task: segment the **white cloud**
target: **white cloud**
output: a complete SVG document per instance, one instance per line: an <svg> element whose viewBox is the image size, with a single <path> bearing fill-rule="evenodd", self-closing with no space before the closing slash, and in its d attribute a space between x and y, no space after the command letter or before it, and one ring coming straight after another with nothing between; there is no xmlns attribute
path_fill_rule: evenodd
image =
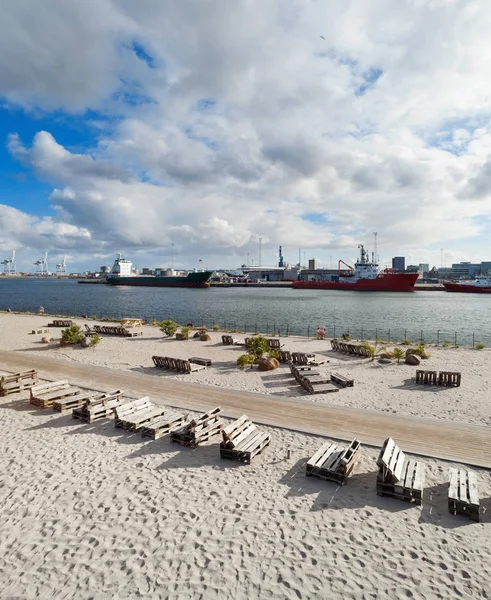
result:
<svg viewBox="0 0 491 600"><path fill-rule="evenodd" d="M92 107L117 118L89 152L75 153L60 145L48 131L39 132L31 143L12 134L8 145L12 154L55 188L51 196L58 221L91 233L85 242L108 253L127 247L138 253L168 253L171 242L177 246L184 262L206 254L230 266L255 249L261 236L265 255L272 258L279 243L293 255L300 246L321 257L344 252L377 231L385 252L396 254L442 244L472 246L471 238L486 234L490 215L491 133L486 67L491 55L491 5L483 1L441 0L308 3L274 0L196 3L191 0L135 3L121 0L68 4L50 0L51 11L34 2L10 7L0 29L0 94L8 101L32 108L80 111Z"/></svg>

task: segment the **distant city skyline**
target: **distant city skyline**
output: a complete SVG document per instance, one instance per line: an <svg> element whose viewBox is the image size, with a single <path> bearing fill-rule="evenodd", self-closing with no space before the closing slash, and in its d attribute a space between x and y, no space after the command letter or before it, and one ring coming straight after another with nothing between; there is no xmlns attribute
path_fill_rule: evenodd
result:
<svg viewBox="0 0 491 600"><path fill-rule="evenodd" d="M208 265L235 268L251 257L258 264L261 239L261 264L277 264L277 246L282 245L286 262L297 264L298 249L321 266L356 260L359 242L373 250L373 232L377 232L380 266L390 266L393 255L405 256L407 264L428 263L432 266L487 259L491 217L491 121L486 57L491 53L491 5L481 0L472 3L452 2L389 3L382 0L300 3L290 0L189 3L147 0L144 11L138 4L115 2L71 2L26 0L4 6L0 26L0 260L17 250L19 270L27 270L48 251L50 265L59 264L66 255L69 270L96 269L122 252L140 266L199 267L200 258Z"/></svg>

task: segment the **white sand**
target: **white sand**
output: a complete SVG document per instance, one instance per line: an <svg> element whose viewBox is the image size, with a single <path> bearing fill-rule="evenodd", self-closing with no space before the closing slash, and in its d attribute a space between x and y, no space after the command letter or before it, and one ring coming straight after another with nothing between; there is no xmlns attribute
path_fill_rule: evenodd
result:
<svg viewBox="0 0 491 600"><path fill-rule="evenodd" d="M423 507L377 496L375 491L376 449L366 448L345 488L304 476L305 463L324 440L271 427L272 445L250 467L220 460L217 442L194 450L169 444L168 437L143 443L141 437L118 429L109 421L86 426L68 416L32 408L27 393L0 398L0 510L0 597L39 598L276 598L488 598L491 587L490 553L491 485L488 471L477 471L484 513L481 524L447 513L448 462L427 460L427 480ZM463 385L457 390L422 391L400 386L415 371L412 367L392 365L385 367L331 353L327 342L287 339L285 349L316 351L332 361L324 368L354 375L356 387L312 400L318 402L333 402L489 425L489 351L433 349L427 368L462 371ZM150 367L152 353L186 358L194 355L212 357L214 368L178 378L264 393L293 395L299 388L287 381L286 370L265 373L240 371L231 364L242 349L218 345L219 334L212 334L212 343L166 341L157 328L147 327L143 339L105 338L96 349L46 347L27 332L48 322L48 318L1 314L0 319L0 349L16 350L124 369Z"/></svg>

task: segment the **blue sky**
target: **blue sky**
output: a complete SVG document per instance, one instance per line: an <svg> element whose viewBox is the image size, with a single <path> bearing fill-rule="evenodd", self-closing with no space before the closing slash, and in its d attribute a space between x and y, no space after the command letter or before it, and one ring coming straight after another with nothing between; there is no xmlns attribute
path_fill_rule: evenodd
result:
<svg viewBox="0 0 491 600"><path fill-rule="evenodd" d="M388 3L384 0L322 3L238 1L224 8L218 0L204 4L151 0L141 7L114 2L70 4L52 0L45 7L31 0L6 7L0 27L0 251L7 255L14 247L26 267L47 249L56 261L66 255L73 270L95 268L122 252L140 265L161 266L169 262L172 247L176 266L195 267L204 255L209 266L234 268L256 254L261 237L263 262L276 263L279 244L289 262L297 262L298 250L326 265L334 257L353 262L360 242L371 248L374 230L378 232L380 261L388 265L393 255L405 255L410 263L426 262L439 266L442 246L449 262L487 259L491 211L491 136L487 57L491 56L491 6L486 3Z"/></svg>

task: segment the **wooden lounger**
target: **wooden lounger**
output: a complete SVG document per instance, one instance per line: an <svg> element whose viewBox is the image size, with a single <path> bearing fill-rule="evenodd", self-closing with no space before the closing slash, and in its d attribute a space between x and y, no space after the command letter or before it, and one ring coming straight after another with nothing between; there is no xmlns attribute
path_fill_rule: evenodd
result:
<svg viewBox="0 0 491 600"><path fill-rule="evenodd" d="M0 396L7 396L13 393L17 393L31 388L38 383L38 370L33 369L9 375L1 376L0 379Z"/></svg>
<svg viewBox="0 0 491 600"><path fill-rule="evenodd" d="M225 345L234 345L234 341L232 336L228 335L223 335L221 336L222 340L222 344Z"/></svg>
<svg viewBox="0 0 491 600"><path fill-rule="evenodd" d="M105 400L109 400L117 398L121 398L123 394L123 390L118 390L111 392L103 393L92 391L61 399L53 402L53 409L60 412L66 412L83 406L88 403L87 405L96 404Z"/></svg>
<svg viewBox="0 0 491 600"><path fill-rule="evenodd" d="M331 393L340 391L338 387L330 383L322 383L324 382L315 383L311 382L308 378L305 378L302 386L307 393L312 394Z"/></svg>
<svg viewBox="0 0 491 600"><path fill-rule="evenodd" d="M353 387L354 385L354 380L346 377L337 373L335 373L331 375L331 380L336 384L344 388L345 387Z"/></svg>
<svg viewBox="0 0 491 600"><path fill-rule="evenodd" d="M148 437L154 440L158 439L183 425L187 419L186 415L180 415L171 418L167 416L161 416L154 419L142 426L141 431L142 437Z"/></svg>
<svg viewBox="0 0 491 600"><path fill-rule="evenodd" d="M79 408L75 408L72 412L72 417L74 418L90 424L105 418L109 418L114 416L115 409L124 403L122 396L123 392L119 391L113 398L99 399L94 397L87 399L84 405Z"/></svg>
<svg viewBox="0 0 491 600"><path fill-rule="evenodd" d="M66 328L70 327L73 323L73 321L71 320L67 320L53 319L53 322L48 324L48 327L62 327Z"/></svg>
<svg viewBox="0 0 491 600"><path fill-rule="evenodd" d="M342 485L344 485L359 458L361 445L359 441L354 439L348 447L341 446L330 442L328 442L321 447L307 463L306 468L306 476L314 476L326 480L330 480Z"/></svg>
<svg viewBox="0 0 491 600"><path fill-rule="evenodd" d="M472 520L479 522L480 503L477 485L477 478L475 472L464 469L451 468L450 471L450 478L448 494L448 507L451 514L467 515Z"/></svg>
<svg viewBox="0 0 491 600"><path fill-rule="evenodd" d="M259 431L255 425L250 421L246 414L222 430L222 434L223 440L220 445L220 457L250 464L252 458L261 453L270 443L270 434L268 433Z"/></svg>
<svg viewBox="0 0 491 600"><path fill-rule="evenodd" d="M41 408L51 408L54 402L60 399L80 394L82 391L79 387L70 386L66 380L45 384L37 385L30 388L30 403Z"/></svg>
<svg viewBox="0 0 491 600"><path fill-rule="evenodd" d="M413 460L406 460L405 455L395 443L392 438L388 438L384 443L379 455L377 462L379 469L376 486L378 496L388 496L415 503L420 505L422 503L425 474L425 467L423 463Z"/></svg>
<svg viewBox="0 0 491 600"><path fill-rule="evenodd" d="M126 403L119 406L115 409L115 427L122 428L132 431L138 431L142 426L158 417L163 416L165 409L161 407L157 407L148 397L144 397Z"/></svg>
<svg viewBox="0 0 491 600"><path fill-rule="evenodd" d="M421 370L416 370L415 382L416 384L427 385L450 386L459 387L461 383L461 372L453 372L441 371L439 374L437 371Z"/></svg>
<svg viewBox="0 0 491 600"><path fill-rule="evenodd" d="M279 350L284 344L281 344L279 339L272 338L268 338L268 344L270 349L275 349Z"/></svg>
<svg viewBox="0 0 491 600"><path fill-rule="evenodd" d="M182 373L189 373L197 371L206 368L206 366L193 363L190 362L190 360L177 359L169 357L156 356L152 356L155 367L164 368L175 370Z"/></svg>
<svg viewBox="0 0 491 600"><path fill-rule="evenodd" d="M220 406L210 411L205 413L198 418L190 421L185 424L180 428L170 432L170 436L171 442L175 442L185 446L195 447L202 443L208 441L213 437L222 431L223 425L219 415L222 412Z"/></svg>

